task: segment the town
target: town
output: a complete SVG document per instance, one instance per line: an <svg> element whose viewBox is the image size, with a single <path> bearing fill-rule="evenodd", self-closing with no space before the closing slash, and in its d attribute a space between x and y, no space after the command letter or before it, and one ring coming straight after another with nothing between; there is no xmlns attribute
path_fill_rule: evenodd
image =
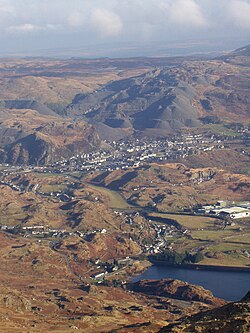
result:
<svg viewBox="0 0 250 333"><path fill-rule="evenodd" d="M67 171L79 171L83 172L102 171L111 171L121 169L126 169L132 167L139 167L146 162L149 163L163 163L167 161L174 161L183 159L189 155L196 154L200 151L211 151L217 149L221 149L225 148L225 144L222 138L213 136L205 137L200 134L194 135L188 134L184 134L179 136L174 136L168 139L153 140L153 139L129 141L123 140L117 141L105 142L108 148L91 153L74 155L68 160L64 159L42 169L42 172L49 172L51 171L60 173Z"/></svg>
<svg viewBox="0 0 250 333"><path fill-rule="evenodd" d="M2 174L5 175L19 171L35 171L41 173L63 173L76 171L86 173L98 171L111 171L121 169L126 169L131 167L135 168L147 163L165 163L171 161L181 161L190 155L198 154L201 152L213 151L225 148L237 138L222 134L218 135L181 133L183 134L169 136L168 138L154 139L138 139L132 140L104 141L105 148L89 153L80 153L67 159L64 158L55 162L50 165L40 166L18 166L0 165ZM238 133L237 141L246 144L249 140L249 136L248 131L243 131L239 130ZM243 150L241 154L249 154Z"/></svg>
<svg viewBox="0 0 250 333"><path fill-rule="evenodd" d="M233 139L222 135L183 134L165 139L152 140L154 139L131 141L127 140L105 142L106 149L101 149L92 153L80 154L56 162L50 165L42 166L14 166L2 165L0 173L0 185L8 187L21 193L31 192L42 197L50 197L59 202L69 202L74 200L74 189L77 185L71 175L75 173L86 174L97 171L101 172L140 167L149 163L163 163L182 160L187 156L203 152L224 149ZM157 203L147 208L133 207L132 212L113 209L113 213L120 216L127 225L139 235L135 241L140 245L143 254L147 256L160 254L167 250L172 251L177 240L181 238L192 240L191 232L188 227L183 226L170 218L157 218L148 213L157 212ZM32 225L20 224L16 226L1 224L0 228L2 232L18 235L26 239L31 237L36 238L38 242L49 241L51 248L56 251L62 240L69 237L84 242L91 242L98 233L102 238L110 232L105 229L94 229L89 231L51 228L41 223L40 225ZM235 202L219 201L215 204L194 207L188 212L183 212L183 214L213 218L221 220L221 227L236 226L236 219L250 217L250 202ZM59 175L65 176L66 181L70 182L71 192L67 189L47 192L42 190L37 183L27 185L17 181L22 174L27 174L33 172L38 174ZM91 267L91 279L98 282L102 282L111 274L116 274L132 265L134 258L124 257L112 262L102 262L99 257L94 261L89 263ZM213 173L205 176L201 175L193 182L200 182L208 180L213 177ZM140 236L144 228L149 228L152 236L146 239ZM138 215L144 220L144 224L137 224ZM121 225L121 233L127 234L126 228ZM246 132L241 132L242 140L246 138ZM98 202L99 198L94 195L93 200ZM134 233L128 235L133 239ZM78 260L76 255L73 260ZM14 174L14 177L7 177Z"/></svg>

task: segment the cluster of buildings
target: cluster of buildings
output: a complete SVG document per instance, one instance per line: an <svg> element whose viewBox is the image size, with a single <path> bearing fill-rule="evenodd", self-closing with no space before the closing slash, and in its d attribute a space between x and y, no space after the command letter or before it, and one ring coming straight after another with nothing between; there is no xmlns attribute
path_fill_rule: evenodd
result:
<svg viewBox="0 0 250 333"><path fill-rule="evenodd" d="M223 201L219 201L214 205L205 205L200 208L197 209L196 212L202 214L206 214L218 216L224 218L239 219L243 218L250 217L250 202L237 203L237 205L228 203L229 202Z"/></svg>
<svg viewBox="0 0 250 333"><path fill-rule="evenodd" d="M148 242L146 245L142 246L144 252L148 254L155 254L159 253L167 248L172 249L171 245L169 245L169 240L174 237L181 237L185 235L187 231L187 230L178 229L173 225L166 225L154 223L150 225L154 228L155 233L155 237L150 244Z"/></svg>
<svg viewBox="0 0 250 333"><path fill-rule="evenodd" d="M61 173L71 171L80 171L84 172L99 171L110 171L120 169L126 169L130 167L137 167L146 162L159 162L179 160L200 151L210 151L224 148L223 138L215 137L214 135L207 137L200 134L181 134L183 135L173 136L168 139L164 138L157 140L150 139L138 140L140 139L132 140L106 141L107 150L102 149L91 153L78 154L67 159L63 159L45 167L36 167L36 171L44 173Z"/></svg>
<svg viewBox="0 0 250 333"><path fill-rule="evenodd" d="M10 187L12 190L17 191L23 193L27 192L31 192L35 193L44 197L53 197L58 199L63 202L69 202L73 199L72 194L61 191L62 190L58 191L50 192L46 193L40 190L40 188L39 184L34 185L32 184L28 186L20 185L14 183L10 180L0 180L0 185L2 185ZM74 186L74 184L71 184L71 186Z"/></svg>
<svg viewBox="0 0 250 333"><path fill-rule="evenodd" d="M173 135L167 138L155 139L146 138L140 139L125 139L117 141L105 141L107 149L102 149L89 153L80 153L68 158L60 160L50 165L42 166L30 166L22 167L5 165L6 169L2 168L2 173L6 175L17 170L35 171L43 173L62 173L72 171L80 171L84 172L99 171L110 171L118 169L126 169L130 167L137 167L146 162L153 162L178 161L190 155L197 154L200 152L212 151L225 148L228 140L233 140L222 133L223 135L183 134ZM246 145L249 140L246 132L238 133L242 135L242 140ZM249 154L243 150L242 153Z"/></svg>
<svg viewBox="0 0 250 333"><path fill-rule="evenodd" d="M93 274L90 276L92 280L102 281L109 275L127 267L131 266L133 263L133 259L129 258L131 257L127 257L123 259L112 259L105 262L104 262L99 259L96 259L93 263L92 261L92 266Z"/></svg>
<svg viewBox="0 0 250 333"><path fill-rule="evenodd" d="M23 226L23 227L18 225L16 226L12 226L2 225L1 227L0 225L0 230L10 233L19 234L25 237L48 238L65 238L73 235L73 232L68 231L64 229L54 229L50 228L47 226L39 225Z"/></svg>
<svg viewBox="0 0 250 333"><path fill-rule="evenodd" d="M92 237L96 234L98 233L103 234L107 233L107 229L97 229L92 231L86 232L79 231L77 230L73 232L74 231L69 231L65 229L63 229L49 228L48 226L40 225L21 226L19 225L16 226L0 225L0 230L1 230L8 233L17 234L21 235L26 238L28 237L43 238L64 238L72 236L88 239Z"/></svg>

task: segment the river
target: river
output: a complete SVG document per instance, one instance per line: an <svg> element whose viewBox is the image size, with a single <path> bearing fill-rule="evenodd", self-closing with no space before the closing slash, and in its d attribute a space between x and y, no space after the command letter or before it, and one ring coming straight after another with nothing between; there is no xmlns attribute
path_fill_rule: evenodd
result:
<svg viewBox="0 0 250 333"><path fill-rule="evenodd" d="M139 280L148 279L156 279L171 278L180 280L185 281L191 284L199 285L207 289L212 291L215 296L219 297L228 301L235 301L239 300L245 296L250 289L250 272L239 272L217 271L207 271L187 269L173 267L161 266L152 266L139 276L134 277L132 281L135 282Z"/></svg>

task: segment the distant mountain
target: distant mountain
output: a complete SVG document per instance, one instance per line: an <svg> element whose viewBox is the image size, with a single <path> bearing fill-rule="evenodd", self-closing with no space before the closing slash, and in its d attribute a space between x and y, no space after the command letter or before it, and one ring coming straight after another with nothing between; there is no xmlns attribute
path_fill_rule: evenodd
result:
<svg viewBox="0 0 250 333"><path fill-rule="evenodd" d="M196 111L192 104L193 99L197 93L189 83L182 80L178 80L176 76L167 69L158 69L144 75L110 83L103 88L91 94L80 94L76 96L67 110L68 115L82 114L91 121L99 122L113 128L117 128L126 129L131 128L137 131L145 131L156 130L160 134L168 133L186 126L192 127L201 125Z"/></svg>
<svg viewBox="0 0 250 333"><path fill-rule="evenodd" d="M101 135L109 134L106 128L120 129L120 134L125 134L133 132L139 132L145 135L157 135L164 136L183 128L198 127L204 124L227 122L249 122L249 95L247 87L249 87L249 77L246 69L248 56L242 60L237 54L248 54L249 46L235 51L230 56L232 60L225 62L226 58L198 61L188 61L176 67L160 67L142 75L110 83L90 94L77 94L67 109L68 116L77 116L82 117L96 124L101 124L107 127L99 128ZM105 134L101 130L105 128Z"/></svg>
<svg viewBox="0 0 250 333"><path fill-rule="evenodd" d="M250 65L250 45L248 45L243 47L242 47L231 52L220 57L219 58L219 59L229 63L236 64L240 66L245 66L249 67Z"/></svg>
<svg viewBox="0 0 250 333"><path fill-rule="evenodd" d="M229 54L232 56L248 56L249 58L250 54L250 45L247 45L247 46L237 49Z"/></svg>
<svg viewBox="0 0 250 333"><path fill-rule="evenodd" d="M4 61L0 62L0 76L2 84L0 103L0 162L19 163L43 164L81 152L89 151L99 146L101 139L116 140L131 136L165 137L182 129L201 127L208 124L233 123L249 124L250 115L249 78L249 45L220 58L211 60L198 58L154 58L79 60L58 61L52 60L44 61L36 60Z"/></svg>

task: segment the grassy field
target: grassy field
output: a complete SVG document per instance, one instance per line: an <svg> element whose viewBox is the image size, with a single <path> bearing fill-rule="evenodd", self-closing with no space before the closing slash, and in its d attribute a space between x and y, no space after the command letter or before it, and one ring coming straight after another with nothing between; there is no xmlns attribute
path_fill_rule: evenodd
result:
<svg viewBox="0 0 250 333"><path fill-rule="evenodd" d="M190 229L188 230L193 230L211 228L222 224L221 220L214 218L207 217L201 216L177 215L179 214L166 214L156 213L151 215L157 217L174 219L175 220L184 227Z"/></svg>
<svg viewBox="0 0 250 333"><path fill-rule="evenodd" d="M88 187L94 190L107 198L107 203L110 208L117 209L127 209L131 208L127 202L117 191L113 191L106 188L93 185L87 184L87 188Z"/></svg>
<svg viewBox="0 0 250 333"><path fill-rule="evenodd" d="M219 241L223 239L223 240L235 234L236 233L237 235L237 230L235 229L228 228L226 229L207 230L193 231L191 232L192 236L194 239L205 240Z"/></svg>
<svg viewBox="0 0 250 333"><path fill-rule="evenodd" d="M211 131L212 133L221 135L222 133L230 137L236 136L236 137L241 135L236 131L232 129L227 128L227 127L222 124L208 124L203 126L203 129Z"/></svg>
<svg viewBox="0 0 250 333"><path fill-rule="evenodd" d="M250 259L247 253L250 253L250 221L246 219L240 220L236 220L236 225L223 228L222 221L218 219L199 216L189 216L174 214L162 214L156 213L152 216L157 216L163 218L175 219L181 225L189 230L189 236L167 238L175 251L179 252L192 251L202 251L204 255L204 259L199 264L234 266L250 266Z"/></svg>
<svg viewBox="0 0 250 333"><path fill-rule="evenodd" d="M61 184L56 184L52 185L48 184L46 185L42 185L39 190L45 193L53 192L66 191L68 187L67 187L66 183L65 185L63 184L59 185Z"/></svg>
<svg viewBox="0 0 250 333"><path fill-rule="evenodd" d="M250 233L246 233L242 232L242 233L230 236L226 238L227 241L232 242L236 242L243 243L241 242L248 243L249 243L250 246Z"/></svg>
<svg viewBox="0 0 250 333"><path fill-rule="evenodd" d="M53 173L42 173L38 172L40 173L33 173L38 176L36 177L43 178L51 178L49 179L54 178L58 178L64 176L65 178L65 174ZM66 175L67 177L67 174Z"/></svg>
<svg viewBox="0 0 250 333"><path fill-rule="evenodd" d="M250 175L250 167L246 167L239 170L240 175L241 174L248 175Z"/></svg>

